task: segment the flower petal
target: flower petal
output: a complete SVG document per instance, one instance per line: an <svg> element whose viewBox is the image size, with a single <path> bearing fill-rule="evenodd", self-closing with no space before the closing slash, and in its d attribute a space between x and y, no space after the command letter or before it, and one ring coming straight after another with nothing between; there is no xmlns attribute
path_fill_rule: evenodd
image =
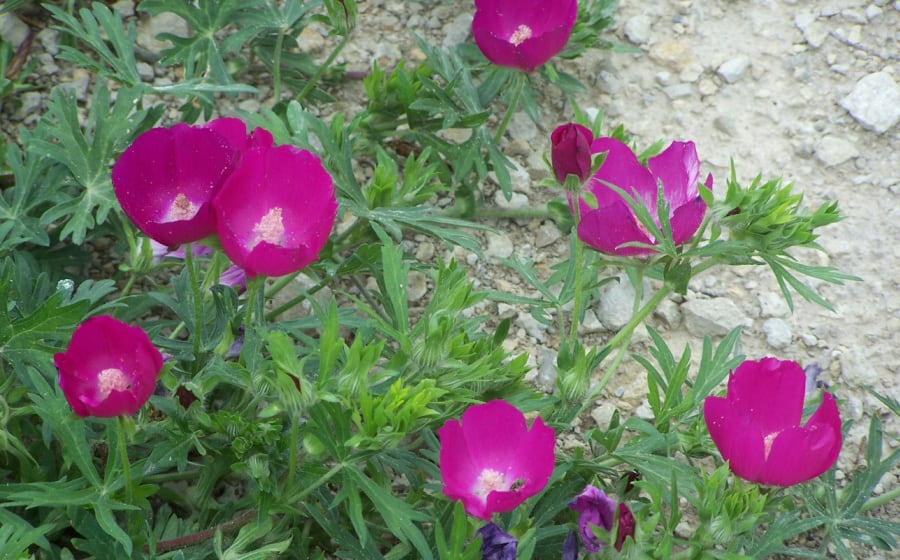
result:
<svg viewBox="0 0 900 560"><path fill-rule="evenodd" d="M591 145L591 154L607 153L602 164L586 187L595 197L600 209L624 200L619 194L608 187L608 183L616 186L642 201L655 216L657 185L649 170L641 165L634 153L629 147L617 139L605 137L595 139Z"/></svg>
<svg viewBox="0 0 900 560"><path fill-rule="evenodd" d="M720 397L706 397L704 404L704 418L713 441L732 471L745 480L758 481L765 468L765 448L763 435L748 415L734 408L731 400Z"/></svg>
<svg viewBox="0 0 900 560"><path fill-rule="evenodd" d="M654 254L654 250L637 247L618 247L622 244L635 241L649 244L653 244L653 240L640 227L630 208L623 200L619 199L604 207L592 210L583 200L579 201L581 212L581 220L578 226L578 237L586 244L596 250L604 253L625 256L640 256Z"/></svg>
<svg viewBox="0 0 900 560"><path fill-rule="evenodd" d="M755 424L763 435L774 433L787 428L798 426L802 416L806 376L802 369L796 362L779 360L770 356L759 361L744 361L729 377L727 399L735 409L752 416Z"/></svg>
<svg viewBox="0 0 900 560"><path fill-rule="evenodd" d="M841 447L841 425L838 408L830 393L824 393L822 403L804 427L789 428L780 433L774 440L764 473L759 482L780 486L788 486L800 483L819 476L830 468L837 460Z"/></svg>
<svg viewBox="0 0 900 560"><path fill-rule="evenodd" d="M648 160L648 166L655 180L662 182L664 195L671 208L675 210L686 204L695 200L699 195L698 187L700 164L694 142L681 142L675 141L666 150Z"/></svg>

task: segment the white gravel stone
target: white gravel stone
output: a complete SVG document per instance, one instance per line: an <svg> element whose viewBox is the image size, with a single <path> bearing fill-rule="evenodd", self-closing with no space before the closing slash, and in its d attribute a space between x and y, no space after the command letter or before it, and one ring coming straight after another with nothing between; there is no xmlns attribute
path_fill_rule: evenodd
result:
<svg viewBox="0 0 900 560"><path fill-rule="evenodd" d="M839 104L847 110L855 120L859 122L862 126L878 133L882 133L893 127L900 119L900 87L887 72L882 71L869 74L858 81L849 95L840 100Z"/></svg>
<svg viewBox="0 0 900 560"><path fill-rule="evenodd" d="M681 83L668 86L663 88L663 92L672 100L693 95L693 89L691 83Z"/></svg>
<svg viewBox="0 0 900 560"><path fill-rule="evenodd" d="M646 15L638 15L632 17L627 20L624 26L624 32L626 37L631 43L640 45L648 42L650 38L652 19Z"/></svg>
<svg viewBox="0 0 900 560"><path fill-rule="evenodd" d="M590 413L598 428L605 429L608 427L616 408L613 404L607 401L603 401L601 404L593 408Z"/></svg>
<svg viewBox="0 0 900 560"><path fill-rule="evenodd" d="M422 271L410 271L407 278L407 300L410 302L418 302L424 297L428 290L428 277Z"/></svg>
<svg viewBox="0 0 900 560"><path fill-rule="evenodd" d="M844 138L831 135L827 135L821 139L815 149L815 157L823 164L827 167L831 167L839 165L851 159L857 158L860 154L854 143Z"/></svg>
<svg viewBox="0 0 900 560"><path fill-rule="evenodd" d="M562 234L561 233L554 223L550 222L541 225L536 232L535 241L535 246L539 248L543 248L551 245L561 238Z"/></svg>
<svg viewBox="0 0 900 560"><path fill-rule="evenodd" d="M787 317L790 313L790 309L783 296L778 292L765 292L759 294L758 299L760 307L760 316L764 318L775 317Z"/></svg>
<svg viewBox="0 0 900 560"><path fill-rule="evenodd" d="M603 325L598 318L593 310L587 309L584 314L583 320L578 327L578 334L584 335L598 332L603 330Z"/></svg>
<svg viewBox="0 0 900 560"><path fill-rule="evenodd" d="M875 386L879 380L879 373L873 366L869 357L864 349L855 347L841 354L840 358L841 374L844 382L856 387L869 386Z"/></svg>
<svg viewBox="0 0 900 560"><path fill-rule="evenodd" d="M484 252L485 257L498 262L508 258L512 255L514 249L513 244L509 236L504 233L487 232L486 236L487 240L487 247Z"/></svg>
<svg viewBox="0 0 900 560"><path fill-rule="evenodd" d="M747 325L749 321L738 307L731 299L722 297L711 299L695 299L684 302L681 306L685 326L690 334L700 337L709 336L724 336L735 327Z"/></svg>
<svg viewBox="0 0 900 560"><path fill-rule="evenodd" d="M28 116L40 110L42 103L42 95L38 92L25 92L19 96L21 104L15 115L15 119L23 120Z"/></svg>
<svg viewBox="0 0 900 560"><path fill-rule="evenodd" d="M746 56L742 55L728 60L720 65L717 70L717 74L725 81L730 84L734 83L742 78L750 66L750 59Z"/></svg>
<svg viewBox="0 0 900 560"><path fill-rule="evenodd" d="M636 292L630 281L626 275L620 274L617 281L613 281L605 284L600 288L599 301L595 308L598 319L608 330L618 330L631 320ZM645 282L644 289L644 301L646 301L649 290L649 284Z"/></svg>
<svg viewBox="0 0 900 560"><path fill-rule="evenodd" d="M791 344L793 336L790 326L782 319L778 318L769 318L763 324L763 331L765 334L767 343L772 347L780 350L786 348Z"/></svg>
<svg viewBox="0 0 900 560"><path fill-rule="evenodd" d="M443 27L444 34L443 45L446 48L452 48L458 44L463 43L468 39L471 27L473 17L473 13L467 10L463 11Z"/></svg>
<svg viewBox="0 0 900 560"><path fill-rule="evenodd" d="M868 21L872 21L880 18L883 14L883 9L878 6L874 4L870 4L865 10L865 16Z"/></svg>
<svg viewBox="0 0 900 560"><path fill-rule="evenodd" d="M524 329L527 334L540 342L544 342L547 329L547 326L535 319L530 313L524 312L520 312L517 316L515 321L516 325Z"/></svg>
<svg viewBox="0 0 900 560"><path fill-rule="evenodd" d="M508 201L501 190L498 190L494 196L494 202L499 208L506 209L512 209L514 210L527 208L531 205L528 196L522 193L513 192L511 197Z"/></svg>
<svg viewBox="0 0 900 560"><path fill-rule="evenodd" d="M133 17L135 14L135 3L130 0L122 0L112 5L112 8L120 13L123 17Z"/></svg>
<svg viewBox="0 0 900 560"><path fill-rule="evenodd" d="M14 49L18 49L20 45L24 42L29 32L29 27L13 13L4 13L0 15L0 38L11 45Z"/></svg>

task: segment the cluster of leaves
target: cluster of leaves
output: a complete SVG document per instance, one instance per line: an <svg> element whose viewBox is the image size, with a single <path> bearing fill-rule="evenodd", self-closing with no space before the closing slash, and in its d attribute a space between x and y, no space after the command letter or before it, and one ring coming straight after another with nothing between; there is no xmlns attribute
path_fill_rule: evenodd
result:
<svg viewBox="0 0 900 560"><path fill-rule="evenodd" d="M589 294L573 311L579 318L605 279L582 277L568 260L541 280L530 263L516 259L510 263L539 296L527 298L476 290L460 264L420 262L402 248L409 232L429 235L444 246L480 251L473 230L482 226L459 218L481 202L481 186L490 173L510 193L509 163L488 127L491 113L518 93L524 111L537 120L541 81L570 94L581 84L548 64L533 78L490 66L472 46L441 50L418 38L425 61L384 71L376 66L364 81L369 105L360 114L319 119L310 108L332 100L327 83L343 72L329 63L353 34L357 13L355 0L285 1L143 0L137 8L149 14L172 12L189 23L190 36L167 35L173 46L161 53L136 52L135 27L99 1L78 10L46 6L64 40L59 57L97 75L86 115L81 114L73 96L57 88L34 131L23 130L4 155L11 185L0 192L0 374L0 558L89 556L96 558L480 558L473 519L441 496L436 428L475 402L501 397L530 413L538 413L562 433L589 403L589 374L616 350L612 373L635 327L654 307L636 305L635 322L604 349L561 348L559 394L543 396L523 382L528 357L503 350L510 321L489 322L480 311L491 300L532 306L534 317L561 328L579 289ZM613 415L608 427L586 430L582 447L561 458L546 491L501 519L519 539L519 558L554 558L575 517L566 504L588 483L600 481L633 506L639 531L622 552L647 557L760 557L770 553L823 555L783 544L804 531L820 529L845 558L848 539L883 548L896 547L897 524L865 514L880 503L871 497L875 485L900 459L898 453L881 458L882 427L873 419L864 468L838 493L832 475L792 493L768 495L729 477L725 468L704 469L716 455L697 408L740 360L737 332L704 345L695 374L689 349L677 358L653 330L651 359L635 356L647 371L652 421ZM291 277L273 282L258 301L216 284L220 261L158 262L120 211L110 184L109 165L137 135L160 122L166 103L179 103L186 123L212 113L217 96L252 93L261 73L294 96L246 119L273 132L276 140L316 151L335 180L345 221L316 264L303 271L306 291ZM624 277L639 287L644 275L663 279L668 290L681 290L693 273L716 264L769 264L782 284L815 301L818 296L788 272L837 281L848 277L795 262L787 249L815 246L816 229L838 218L832 205L805 216L789 186L758 180L744 190L733 178L722 201L711 197L707 243L675 248L667 222L657 226L637 201L629 200L645 227L661 238L661 254ZM81 320L101 312L141 324L168 358L156 396L124 429L114 421L76 420L57 386L52 360ZM600 32L611 25L614 0L583 1L566 58L604 44ZM328 30L337 46L324 65L284 44L313 22ZM141 82L136 57L182 71L185 79L167 87ZM428 302L411 311L406 281L412 271L423 272L432 288ZM457 198L456 212L443 214L428 203L449 192ZM674 529L685 517L699 518L702 528L688 538ZM628 263L591 255L582 262L588 267ZM442 130L470 129L468 140L454 143ZM263 302L287 293L287 303L268 310ZM247 316L270 319L247 324ZM139 483L127 491L128 475Z"/></svg>

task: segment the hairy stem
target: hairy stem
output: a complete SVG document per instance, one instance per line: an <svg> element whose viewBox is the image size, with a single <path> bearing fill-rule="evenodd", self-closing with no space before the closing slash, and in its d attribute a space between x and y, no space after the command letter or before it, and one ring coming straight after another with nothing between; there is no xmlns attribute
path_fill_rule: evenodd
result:
<svg viewBox="0 0 900 560"><path fill-rule="evenodd" d="M296 98L297 103L302 103L303 99L312 91L327 69L346 45L349 39L349 33L343 36L340 41L335 47L323 64L318 67L313 75Z"/></svg>
<svg viewBox="0 0 900 560"><path fill-rule="evenodd" d="M519 102L528 76L522 72L518 72L515 77L515 82L512 97L502 120L494 136L494 143L498 145L502 138L513 114L518 110Z"/></svg>

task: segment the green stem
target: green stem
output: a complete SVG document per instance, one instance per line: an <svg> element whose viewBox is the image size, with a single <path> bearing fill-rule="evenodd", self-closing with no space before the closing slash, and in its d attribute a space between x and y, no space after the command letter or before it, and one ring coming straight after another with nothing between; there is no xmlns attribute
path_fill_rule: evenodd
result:
<svg viewBox="0 0 900 560"><path fill-rule="evenodd" d="M248 279L247 284L247 295L244 326L245 330L249 330L252 324L254 308L257 304L258 295L262 293L262 288L264 285L264 277L260 276L252 279ZM264 320L264 316L260 315L259 320Z"/></svg>
<svg viewBox="0 0 900 560"><path fill-rule="evenodd" d="M300 273L299 271L280 277L271 284L265 292L267 298L272 298L288 285L296 279Z"/></svg>
<svg viewBox="0 0 900 560"><path fill-rule="evenodd" d="M117 441L120 453L120 459L124 482L125 498L125 503L131 504L133 501L133 490L132 481L130 473L130 463L128 458L125 433L126 429L125 423L126 421L125 417L121 415L117 417Z"/></svg>
<svg viewBox="0 0 900 560"><path fill-rule="evenodd" d="M494 137L494 143L498 145L502 138L513 114L517 111L520 99L528 76L523 72L516 73L514 89L512 97L498 129Z"/></svg>
<svg viewBox="0 0 900 560"><path fill-rule="evenodd" d="M179 472L170 472L148 475L142 478L142 482L150 484L162 484L168 482L174 482L195 479L199 477L203 470L198 468Z"/></svg>
<svg viewBox="0 0 900 560"><path fill-rule="evenodd" d="M859 514L882 506L900 497L900 486L890 491L868 501L859 509Z"/></svg>
<svg viewBox="0 0 900 560"><path fill-rule="evenodd" d="M574 348L577 338L577 329L582 320L583 292L583 246L578 236L578 227L580 220L580 205L577 201L572 205L573 211L573 225L571 233L574 250L574 285L573 308L569 337L570 341L570 348Z"/></svg>
<svg viewBox="0 0 900 560"><path fill-rule="evenodd" d="M297 103L302 103L303 99L312 91L316 84L337 56L343 49L346 45L349 39L349 33L343 36L339 42L322 65L318 67L316 71L298 95L296 99Z"/></svg>
<svg viewBox="0 0 900 560"><path fill-rule="evenodd" d="M273 92L274 102L277 104L281 99L281 63L283 43L286 29L282 27L278 31L273 58Z"/></svg>
<svg viewBox="0 0 900 560"><path fill-rule="evenodd" d="M342 462L335 465L328 471L311 484L305 486L303 490L292 496L286 501L290 503L297 502L303 499L308 495L326 483L338 473L341 471L344 465Z"/></svg>
<svg viewBox="0 0 900 560"><path fill-rule="evenodd" d="M474 217L484 219L546 219L551 217L551 213L546 207L540 208L507 208L485 207L477 207L474 212Z"/></svg>
<svg viewBox="0 0 900 560"><path fill-rule="evenodd" d="M285 491L293 483L296 471L298 450L297 443L299 437L297 425L297 420L293 419L291 422L289 439L288 473L284 485Z"/></svg>
<svg viewBox="0 0 900 560"><path fill-rule="evenodd" d="M192 368L195 374L200 368L200 358L201 336L203 322L201 293L194 261L193 256L193 245L189 243L185 245L185 265L188 271L189 279L193 295L194 317L194 332L190 333L192 338L194 358Z"/></svg>

